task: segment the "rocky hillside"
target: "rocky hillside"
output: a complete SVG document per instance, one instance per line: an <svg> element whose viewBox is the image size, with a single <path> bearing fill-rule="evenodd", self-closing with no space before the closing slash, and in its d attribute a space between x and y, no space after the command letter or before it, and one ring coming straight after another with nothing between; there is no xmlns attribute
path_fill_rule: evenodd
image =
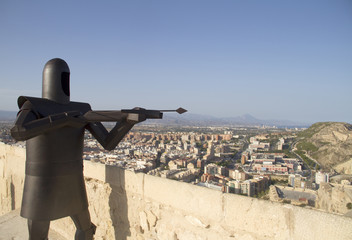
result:
<svg viewBox="0 0 352 240"><path fill-rule="evenodd" d="M352 125L347 123L335 122L323 122L314 124L309 128L298 135L299 139L297 146L298 149L303 151L321 164L323 168L328 169L333 168L337 171L342 173L351 174L352 172Z"/></svg>
<svg viewBox="0 0 352 240"><path fill-rule="evenodd" d="M317 193L318 196L316 202L316 208L324 210L328 212L335 213L348 214L349 216L352 211L349 207L350 204L352 204L352 186L350 185L331 184L327 183L322 183Z"/></svg>

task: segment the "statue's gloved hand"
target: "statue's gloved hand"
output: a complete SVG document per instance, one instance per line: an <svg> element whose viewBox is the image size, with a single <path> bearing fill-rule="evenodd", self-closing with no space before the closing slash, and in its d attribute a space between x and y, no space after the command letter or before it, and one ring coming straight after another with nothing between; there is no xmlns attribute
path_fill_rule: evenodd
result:
<svg viewBox="0 0 352 240"><path fill-rule="evenodd" d="M127 119L126 118L127 122L134 124L141 122L146 120L146 116L145 114L133 113L129 113Z"/></svg>
<svg viewBox="0 0 352 240"><path fill-rule="evenodd" d="M143 112L144 108L136 107L132 109L134 110L138 110L136 111L140 110L142 112L140 113L129 113L126 120L127 120L127 122L134 124L136 124L140 122L145 121L147 117L146 116Z"/></svg>

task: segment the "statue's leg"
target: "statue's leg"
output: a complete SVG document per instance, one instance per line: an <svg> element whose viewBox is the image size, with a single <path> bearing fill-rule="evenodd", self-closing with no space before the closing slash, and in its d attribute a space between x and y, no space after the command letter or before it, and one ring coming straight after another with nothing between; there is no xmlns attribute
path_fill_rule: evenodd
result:
<svg viewBox="0 0 352 240"><path fill-rule="evenodd" d="M29 240L46 240L48 239L48 235L50 223L50 221L40 221L32 220L28 219L28 220Z"/></svg>
<svg viewBox="0 0 352 240"><path fill-rule="evenodd" d="M86 209L80 213L72 216L71 217L77 229L76 232L75 236L75 240L92 240L95 233L96 227L92 222L91 224L90 215L88 209Z"/></svg>

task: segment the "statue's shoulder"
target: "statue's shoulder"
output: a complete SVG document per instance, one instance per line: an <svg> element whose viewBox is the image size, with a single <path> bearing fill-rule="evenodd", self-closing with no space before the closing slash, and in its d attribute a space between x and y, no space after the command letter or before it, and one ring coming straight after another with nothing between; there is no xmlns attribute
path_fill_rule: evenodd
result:
<svg viewBox="0 0 352 240"><path fill-rule="evenodd" d="M45 101L42 101L46 99L33 97L25 96L19 96L17 102L19 108L23 108L22 107L27 101L29 102L34 106L39 105L37 104L42 104L40 103Z"/></svg>
<svg viewBox="0 0 352 240"><path fill-rule="evenodd" d="M91 110L91 108L90 104L82 102L71 102L68 104L72 110L79 110L83 113L87 113L86 112Z"/></svg>
<svg viewBox="0 0 352 240"><path fill-rule="evenodd" d="M91 110L90 104L82 102L70 102L67 104L61 104L44 98L40 98L24 96L20 96L18 99L18 107L21 109L23 105L27 102L31 103L32 109L33 111L37 112L42 116L47 116L53 114L64 112L73 111L78 111L82 113L83 114L90 110Z"/></svg>

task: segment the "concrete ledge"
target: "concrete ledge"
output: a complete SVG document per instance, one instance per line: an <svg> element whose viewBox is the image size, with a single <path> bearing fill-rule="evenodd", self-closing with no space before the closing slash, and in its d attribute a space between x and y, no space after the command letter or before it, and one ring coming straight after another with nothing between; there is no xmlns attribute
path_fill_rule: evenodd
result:
<svg viewBox="0 0 352 240"><path fill-rule="evenodd" d="M144 188L144 197L182 211L202 217L209 218L210 215L213 221L221 221L223 216L222 209L222 193L220 192L205 188L196 186L186 183L179 182L172 180L156 177L149 175L145 175Z"/></svg>
<svg viewBox="0 0 352 240"><path fill-rule="evenodd" d="M352 234L352 230L351 226L352 222L352 219L344 216L326 213L327 212L318 211L292 206L292 227L293 235L298 239L308 239L307 236L313 231L315 239L346 239L351 238ZM287 221L291 219L287 219Z"/></svg>

